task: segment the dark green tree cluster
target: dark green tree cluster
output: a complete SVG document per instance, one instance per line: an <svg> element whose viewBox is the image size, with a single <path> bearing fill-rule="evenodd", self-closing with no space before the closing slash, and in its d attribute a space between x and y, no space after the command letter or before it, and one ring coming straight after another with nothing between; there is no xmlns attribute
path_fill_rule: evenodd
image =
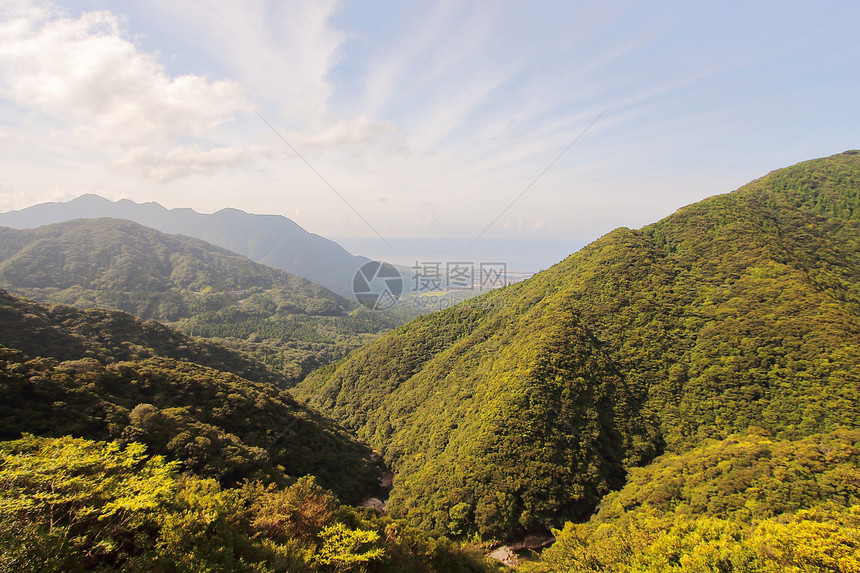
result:
<svg viewBox="0 0 860 573"><path fill-rule="evenodd" d="M187 336L154 320L142 321L124 312L95 309L80 309L66 305L46 305L23 299L0 290L0 345L19 350L31 356L49 357L62 361L83 358L92 358L106 365L117 361L138 360L158 356L193 362L259 382L269 382L279 386L286 386L288 379L260 362L241 353L211 341Z"/></svg>
<svg viewBox="0 0 860 573"><path fill-rule="evenodd" d="M93 571L146 571L154 573L217 571L224 572L434 572L483 572L495 570L475 549L461 548L444 538L417 531L406 524L371 512L365 513L340 505L336 497L306 476L285 489L248 480L238 488L224 489L214 480L178 474L176 464L146 454L145 446L132 442L126 446L65 437L52 439L29 437L0 445L0 572L35 573Z"/></svg>
<svg viewBox="0 0 860 573"><path fill-rule="evenodd" d="M57 363L47 358L29 359L22 353L0 347L0 437L11 440L25 433L58 437L66 435L123 443L138 442L147 446L151 452L179 462L182 469L232 486L246 478L261 479L284 485L291 476L315 475L326 486L338 492L345 501L356 503L375 490L377 471L370 461L371 453L329 420L296 403L289 394L266 383L253 383L239 377L192 363L159 358L103 365L89 358Z"/></svg>
<svg viewBox="0 0 860 573"><path fill-rule="evenodd" d="M360 349L338 365L312 373L293 392L346 425L380 452L397 474L390 510L425 526L453 534L478 533L487 537L513 536L587 517L603 493L624 483L626 472L664 451L684 452L710 439L721 439L755 426L783 440L860 426L860 154L848 152L779 170L736 191L697 203L641 230L618 229L529 280L417 320Z"/></svg>

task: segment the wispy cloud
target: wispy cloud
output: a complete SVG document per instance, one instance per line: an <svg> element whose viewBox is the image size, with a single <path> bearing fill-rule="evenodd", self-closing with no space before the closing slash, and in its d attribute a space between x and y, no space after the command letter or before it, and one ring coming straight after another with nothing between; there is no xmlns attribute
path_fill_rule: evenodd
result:
<svg viewBox="0 0 860 573"><path fill-rule="evenodd" d="M293 144L303 148L327 148L343 146L351 147L357 152L369 145L376 143L397 132L397 126L391 121L382 122L374 121L365 115L360 115L350 120L339 120L317 131L291 131L286 134L286 138Z"/></svg>
<svg viewBox="0 0 860 573"><path fill-rule="evenodd" d="M289 214L301 208L303 222L316 232L341 236L365 234L366 226L257 118L257 111L386 238L438 231L471 239L603 109L610 109L597 125L500 219L493 230L546 236L645 223L698 198L730 189L772 167L855 146L858 82L848 71L860 54L853 34L860 17L857 9L771 2L741 7L677 3L648 5L620 1L527 3L496 0L362 3L331 0L220 0L159 0L113 4L106 0L0 1L0 142L5 160L0 168L18 196L63 184L92 191L120 189L132 196L204 209L228 206ZM235 189L254 189L237 197Z"/></svg>
<svg viewBox="0 0 860 573"><path fill-rule="evenodd" d="M216 10L208 0L191 0L180 2L173 0L154 0L149 4L160 13L174 33L181 34L240 83L255 102L276 112L279 120L287 120L295 128L318 127L327 117L329 100L335 88L329 74L341 57L341 50L347 35L333 26L330 20L340 3L330 0L300 0L292 2L272 2L261 0L227 0L218 2Z"/></svg>
<svg viewBox="0 0 860 573"><path fill-rule="evenodd" d="M185 147L172 148L181 140L208 139L219 126L234 120L237 114L253 110L239 84L231 80L210 80L198 75L169 76L153 54L141 52L129 36L122 19L108 11L88 12L74 18L51 6L34 2L6 5L0 26L0 76L2 80L2 98L31 113L26 131L39 132L77 146L119 150L121 163L131 167L138 158L151 158L162 153L178 175L183 170L177 165L185 158L189 159L188 173L199 172L200 158L187 153ZM236 164L233 150L209 144L210 168L216 168L217 157L227 160L224 167ZM151 172L142 166L138 173L145 174Z"/></svg>
<svg viewBox="0 0 860 573"><path fill-rule="evenodd" d="M265 156L270 158L273 154L270 148L265 147L249 148L220 146L209 148L193 145L183 145L163 152L143 147L129 150L116 157L111 164L113 168L162 183L198 174L209 175L225 169L241 166L251 159Z"/></svg>

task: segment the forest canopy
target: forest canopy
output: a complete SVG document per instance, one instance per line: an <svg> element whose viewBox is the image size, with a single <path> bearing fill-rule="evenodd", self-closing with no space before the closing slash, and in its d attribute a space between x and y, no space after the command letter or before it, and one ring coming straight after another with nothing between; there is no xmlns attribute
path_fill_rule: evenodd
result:
<svg viewBox="0 0 860 573"><path fill-rule="evenodd" d="M818 433L860 427L860 154L850 152L781 169L726 195L706 199L641 230L615 230L533 278L414 321L355 352L336 366L314 372L293 393L333 417L383 454L398 475L390 510L423 526L454 534L476 533L495 539L561 527L566 521L587 519L603 495L622 486L629 471L665 452L683 453L706 442L758 427L780 440L795 440Z"/></svg>

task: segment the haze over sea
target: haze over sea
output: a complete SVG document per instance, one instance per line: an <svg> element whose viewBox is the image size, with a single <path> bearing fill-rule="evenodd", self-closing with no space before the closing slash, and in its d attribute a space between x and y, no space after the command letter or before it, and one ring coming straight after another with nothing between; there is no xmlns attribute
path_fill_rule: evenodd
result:
<svg viewBox="0 0 860 573"><path fill-rule="evenodd" d="M391 248L377 238L339 238L335 240L352 253L400 265L411 267L416 264L467 262L478 264L483 263L505 263L509 272L529 275L549 267L581 248L586 243L567 240L536 240L481 238L470 247L471 239L450 239L424 238L388 239Z"/></svg>

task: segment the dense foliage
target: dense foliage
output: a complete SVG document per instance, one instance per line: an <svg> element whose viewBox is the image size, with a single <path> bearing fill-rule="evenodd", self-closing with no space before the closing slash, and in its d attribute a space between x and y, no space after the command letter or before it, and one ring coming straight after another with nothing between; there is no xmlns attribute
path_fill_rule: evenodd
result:
<svg viewBox="0 0 860 573"><path fill-rule="evenodd" d="M642 230L618 229L534 278L417 320L360 349L338 365L313 373L294 392L336 418L381 452L397 474L390 510L421 525L453 534L476 532L491 537L511 536L587 517L605 492L624 483L626 471L664 451L678 452L758 426L778 439L792 439L860 424L860 153L850 152L781 169L728 195L707 199Z"/></svg>
<svg viewBox="0 0 860 573"><path fill-rule="evenodd" d="M0 290L0 345L19 350L31 356L49 357L62 361L83 358L92 358L104 364L127 360L136 360L158 356L193 362L260 382L269 382L281 386L287 384L287 378L258 361L220 344L199 338L191 338L154 320L142 321L124 312L95 309L84 310L66 305L46 305L23 299Z"/></svg>
<svg viewBox="0 0 860 573"><path fill-rule="evenodd" d="M860 505L849 508L826 508L804 511L747 525L729 520L702 516L643 517L623 525L608 524L601 526L567 524L563 531L556 532L557 542L544 552L540 563L529 563L518 569L524 573L601 573L609 571L620 573L708 573L716 571L747 573L855 572L860 568Z"/></svg>
<svg viewBox="0 0 860 573"><path fill-rule="evenodd" d="M840 430L826 434L817 434L797 440L776 440L765 432L758 430L705 444L682 454L666 454L645 467L632 469L624 488L608 495L601 501L600 510L592 520L596 523L624 523L635 519L641 514L657 514L701 515L750 523L824 505L846 507L860 505L860 430Z"/></svg>
<svg viewBox="0 0 860 573"><path fill-rule="evenodd" d="M548 572L597 572L730 571L747 572L860 571L860 431L842 431L816 435L794 441L776 440L760 431L712 442L681 455L663 455L647 467L633 470L626 487L605 497L598 514L585 524L568 523L562 531L555 531L557 542L542 554L540 562L523 566L523 571Z"/></svg>
<svg viewBox="0 0 860 573"><path fill-rule="evenodd" d="M293 384L313 369L339 359L370 338L403 322L395 315L366 312L355 303L301 277L257 263L239 255L189 237L170 235L128 221L112 219L82 219L33 229L18 230L0 227L0 287L36 300L92 308L108 308L128 312L138 317L172 323L187 334L217 338L269 365Z"/></svg>
<svg viewBox="0 0 860 573"><path fill-rule="evenodd" d="M364 513L339 505L338 500L308 476L283 489L248 480L240 488L224 489L214 480L176 474L176 464L145 455L145 447L132 443L127 446L69 438L46 439L29 437L15 442L5 442L0 451L0 572L33 573L97 571L200 572L341 572L350 571L387 572L479 572L495 570L473 550L463 549L444 538L429 535L374 512Z"/></svg>
<svg viewBox="0 0 860 573"><path fill-rule="evenodd" d="M44 358L29 360L23 353L0 347L0 438L11 439L26 433L56 437L68 435L126 443L135 441L147 445L151 451L181 462L181 468L231 486L248 477L284 484L289 476L315 475L326 486L338 492L346 501L357 502L375 490L377 471L370 461L371 453L333 423L294 401L286 392L264 383L253 383L236 376L192 363L159 358L103 365L89 358L58 363Z"/></svg>

